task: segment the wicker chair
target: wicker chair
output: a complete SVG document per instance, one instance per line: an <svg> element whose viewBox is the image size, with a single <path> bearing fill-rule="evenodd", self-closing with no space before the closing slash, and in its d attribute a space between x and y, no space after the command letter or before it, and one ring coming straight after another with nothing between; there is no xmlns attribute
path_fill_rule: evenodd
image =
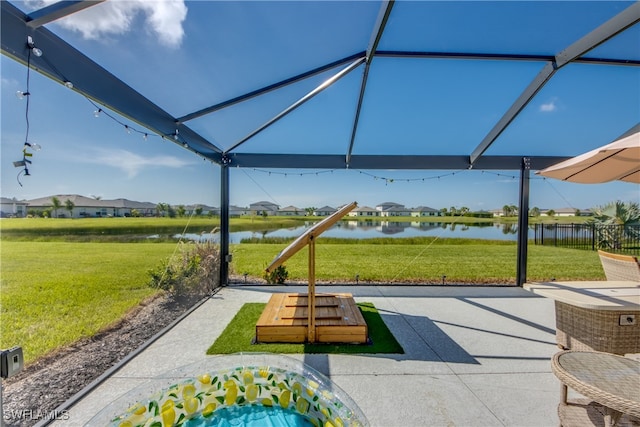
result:
<svg viewBox="0 0 640 427"><path fill-rule="evenodd" d="M598 252L607 280L624 280L640 282L640 264L635 256L614 254L599 250Z"/></svg>

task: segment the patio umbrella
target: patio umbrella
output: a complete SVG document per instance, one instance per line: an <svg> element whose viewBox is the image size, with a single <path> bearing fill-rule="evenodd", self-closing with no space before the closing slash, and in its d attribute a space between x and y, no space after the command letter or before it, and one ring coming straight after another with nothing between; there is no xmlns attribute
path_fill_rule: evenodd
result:
<svg viewBox="0 0 640 427"><path fill-rule="evenodd" d="M537 172L537 174L566 181L581 183L602 183L617 180L635 183L640 183L640 125L638 125L625 135L611 143L544 169Z"/></svg>

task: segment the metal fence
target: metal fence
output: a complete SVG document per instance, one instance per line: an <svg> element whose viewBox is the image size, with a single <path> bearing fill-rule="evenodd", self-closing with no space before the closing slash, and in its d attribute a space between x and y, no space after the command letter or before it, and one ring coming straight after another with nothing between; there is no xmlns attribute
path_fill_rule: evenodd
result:
<svg viewBox="0 0 640 427"><path fill-rule="evenodd" d="M640 225L604 225L592 223L585 224L534 224L534 242L538 245L546 245L579 249L595 250L599 249L636 255L640 255Z"/></svg>

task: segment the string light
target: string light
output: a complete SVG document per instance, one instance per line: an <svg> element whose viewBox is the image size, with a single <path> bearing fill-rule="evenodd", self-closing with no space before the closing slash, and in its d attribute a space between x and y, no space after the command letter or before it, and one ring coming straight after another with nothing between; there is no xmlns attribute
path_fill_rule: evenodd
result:
<svg viewBox="0 0 640 427"><path fill-rule="evenodd" d="M42 51L36 47L31 36L27 36L27 45L29 49L27 53L27 68L26 91L17 91L16 96L20 99L26 98L25 114L26 128L24 142L22 152L22 159L13 162L14 167L23 168L18 173L16 178L19 185L22 187L22 184L20 180L20 175L30 176L28 165L32 164L33 153L28 150L40 151L41 145L29 142L29 134L30 128L29 115L30 99L31 95L30 90L30 80L31 58L32 54L38 57L42 56Z"/></svg>
<svg viewBox="0 0 640 427"><path fill-rule="evenodd" d="M519 178L517 177L518 176L500 173L482 170L481 173L485 174L491 174L497 176L510 178L514 180L516 180ZM534 179L532 180L541 179L546 179L543 177L531 177L528 179Z"/></svg>
<svg viewBox="0 0 640 427"><path fill-rule="evenodd" d="M272 175L270 174L287 176L289 173L273 171L270 171L261 169L253 168L252 170L254 171L268 174L269 176ZM309 172L302 172L298 174L299 176L310 175L314 175L318 176L320 174L329 173L333 173L334 169L330 170L328 170Z"/></svg>
<svg viewBox="0 0 640 427"><path fill-rule="evenodd" d="M371 177L376 181L383 181L386 186L393 183L400 182L424 182L428 180L437 179L455 175L461 172L465 172L467 170L446 173L436 176L413 178L393 178L381 176L358 170L358 173L364 175ZM314 175L318 176L321 174L329 173L333 174L333 172L340 169L333 169L329 170L296 173L295 175L303 176L306 175ZM288 172L280 172L253 168L253 171L258 172L265 173L269 175L280 175L286 177L292 173ZM355 170L354 168L349 170Z"/></svg>
<svg viewBox="0 0 640 427"><path fill-rule="evenodd" d="M31 148L35 151L40 151L42 147L38 144L37 143L33 143L25 142L24 146Z"/></svg>
<svg viewBox="0 0 640 427"><path fill-rule="evenodd" d="M25 97L30 95L31 94L27 91L25 92L18 90L16 93L16 97L19 99L24 99Z"/></svg>
<svg viewBox="0 0 640 427"><path fill-rule="evenodd" d="M95 109L93 112L94 117L98 118L103 115L109 118L123 127L128 134L135 133L142 135L143 140L147 141L150 134L147 132L139 130L134 127L123 122L119 120L115 117L104 110L88 98L85 97L89 103L93 105ZM161 139L165 139L165 137L161 135ZM151 134L151 136L160 136Z"/></svg>
<svg viewBox="0 0 640 427"><path fill-rule="evenodd" d="M41 57L43 53L35 44L31 36L27 36L27 46L29 49L27 53L27 91L17 91L16 96L21 99L27 98L26 116L27 124L27 136L24 140L28 142L29 122L28 116L29 106L29 98L31 94L29 90L30 64L31 55ZM124 127L125 131L129 134L133 132L141 134L144 141L147 141L150 135L148 132L141 131L129 125L124 123L104 110L89 98L85 96L85 98L95 109L92 114L97 118L104 115ZM41 60L46 63L54 73L58 75L64 86L70 89L74 88L73 83L69 80L44 56ZM23 167L24 169L18 176L18 182L22 185L19 180L20 174L30 175L26 164L32 163L25 158L31 155L25 155L22 160L14 162L15 167ZM206 156L199 152L190 148L187 142L183 140L180 144L197 155L202 156L205 161L207 160ZM170 136L176 141L180 143L179 131L176 127L175 133ZM29 144L25 142L25 149L30 148L41 147L37 144ZM152 134L150 136L159 137L163 140L169 137L169 135L160 135Z"/></svg>
<svg viewBox="0 0 640 427"><path fill-rule="evenodd" d="M437 180L471 170L472 169L466 169L464 170L456 171L428 177L408 178L393 178L372 174L364 171L358 170L358 173L372 178L376 181L383 181L386 187L390 184L402 182L410 183L411 182L425 182L429 180ZM268 174L269 176L274 175L278 175L286 177L292 173L286 172L281 172L265 170L256 168L252 168L253 171ZM309 172L303 172L294 174L301 177L307 175L318 175L326 173L332 173L336 170L341 170L339 169L328 170ZM502 177L506 177L517 180L517 176L506 174L493 172L482 170L481 173L486 173ZM531 177L532 180L547 180L543 177Z"/></svg>
<svg viewBox="0 0 640 427"><path fill-rule="evenodd" d="M375 180L383 180L385 183L385 185L396 182L424 182L427 180L435 179L439 179L445 177L454 175L458 172L451 172L435 176L428 177L412 178L389 178L372 174L362 171L357 171L361 174L372 177Z"/></svg>
<svg viewBox="0 0 640 427"><path fill-rule="evenodd" d="M27 36L27 44L30 49L30 53L33 53L36 57L41 57L43 53L42 50L36 47L31 36Z"/></svg>

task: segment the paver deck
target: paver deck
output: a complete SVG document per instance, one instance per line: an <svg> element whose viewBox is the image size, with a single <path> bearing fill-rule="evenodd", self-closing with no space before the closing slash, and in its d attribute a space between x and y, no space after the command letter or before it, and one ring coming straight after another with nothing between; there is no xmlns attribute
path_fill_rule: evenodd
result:
<svg viewBox="0 0 640 427"><path fill-rule="evenodd" d="M370 302L375 305L388 327L405 350L405 354L370 354L366 355L314 354L288 355L300 360L326 375L351 396L366 415L372 426L556 426L560 384L552 373L550 359L556 352L554 302L516 287L362 286L334 286L317 286L317 293L352 293L356 302ZM205 353L245 302L267 302L273 293L305 292L306 286L274 286L232 285L222 289L172 329L70 408L68 420L54 422L55 426L74 426L91 425L90 419L111 402L137 386L170 370L209 358Z"/></svg>

